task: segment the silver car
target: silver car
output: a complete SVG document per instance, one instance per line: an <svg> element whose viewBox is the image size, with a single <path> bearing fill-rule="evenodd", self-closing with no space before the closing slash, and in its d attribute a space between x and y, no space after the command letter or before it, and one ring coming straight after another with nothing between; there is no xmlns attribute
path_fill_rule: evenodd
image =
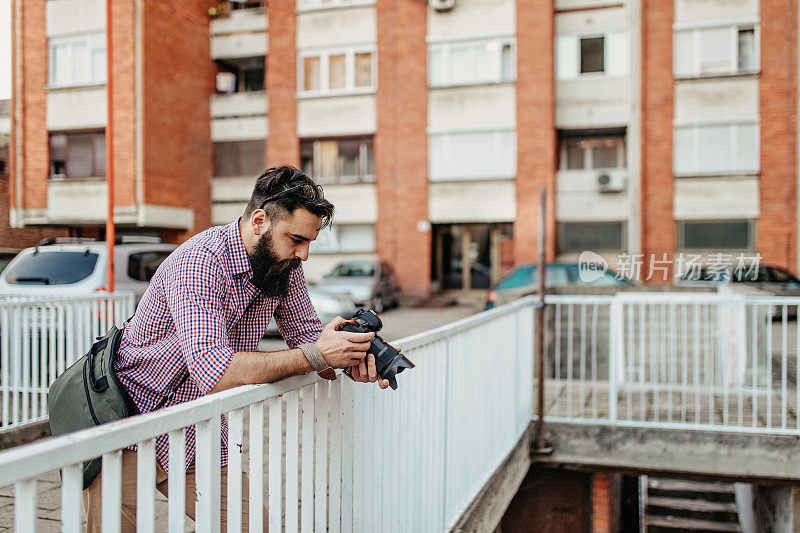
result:
<svg viewBox="0 0 800 533"><path fill-rule="evenodd" d="M354 314L358 307L348 295L337 295L324 293L309 286L309 295L312 305L316 311L323 325L325 325L338 316L346 318ZM279 332L276 321L272 318L265 333L268 336L278 336Z"/></svg>
<svg viewBox="0 0 800 533"><path fill-rule="evenodd" d="M336 294L348 294L358 306L371 308L378 314L388 308L399 306L401 290L397 276L393 268L388 263L377 260L360 260L340 263L317 284L316 288L321 291Z"/></svg>

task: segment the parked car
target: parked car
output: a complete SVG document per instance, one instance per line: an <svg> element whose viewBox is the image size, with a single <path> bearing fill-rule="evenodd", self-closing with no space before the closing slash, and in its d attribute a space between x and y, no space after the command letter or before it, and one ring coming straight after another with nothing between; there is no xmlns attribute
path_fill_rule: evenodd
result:
<svg viewBox="0 0 800 533"><path fill-rule="evenodd" d="M760 265L756 268L737 267L733 265L705 265L698 268L688 269L674 284L678 286L715 286L728 283L743 283L756 288L781 294L789 292L800 294L800 280L793 274L784 269L769 265Z"/></svg>
<svg viewBox="0 0 800 533"><path fill-rule="evenodd" d="M397 277L393 269L388 263L376 260L347 261L339 264L317 284L316 288L320 291L335 294L348 294L358 306L371 308L379 313L385 309L399 305L401 290Z"/></svg>
<svg viewBox="0 0 800 533"><path fill-rule="evenodd" d="M538 264L523 264L515 267L507 274L488 292L485 308L489 309L509 302L536 291L538 286ZM615 274L607 271L600 277L590 282L582 281L579 275L579 265L575 263L549 263L546 268L546 287L559 287L572 285L579 286L611 286L618 285L622 287L631 285L630 280L617 278Z"/></svg>
<svg viewBox="0 0 800 533"><path fill-rule="evenodd" d="M359 307L348 295L342 294L330 294L320 291L313 287L309 287L309 295L312 305L316 311L323 325L327 324L337 316L348 317L352 315ZM275 320L271 319L265 335L279 336L279 331Z"/></svg>
<svg viewBox="0 0 800 533"><path fill-rule="evenodd" d="M11 248L0 248L0 271L1 273L14 257L18 254L20 250Z"/></svg>
<svg viewBox="0 0 800 533"><path fill-rule="evenodd" d="M36 246L24 249L14 258L0 275L0 294L37 294L79 293L88 294L104 290L107 284L108 249L105 242L82 239L62 238L52 238L42 241ZM136 237L120 237L114 248L115 290L134 292L136 304L142 297L158 267L177 246L173 244L163 243L158 238Z"/></svg>

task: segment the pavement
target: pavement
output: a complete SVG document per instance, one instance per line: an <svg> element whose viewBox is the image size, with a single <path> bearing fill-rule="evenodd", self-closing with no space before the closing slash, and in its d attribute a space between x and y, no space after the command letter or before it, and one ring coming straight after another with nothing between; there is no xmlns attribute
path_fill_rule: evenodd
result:
<svg viewBox="0 0 800 533"><path fill-rule="evenodd" d="M453 305L431 306L405 306L385 311L379 315L384 326L378 333L384 340L391 342L404 337L448 324L474 314L483 310L482 304L476 300ZM280 337L266 337L259 345L259 349L265 351L276 351L286 349L286 345Z"/></svg>
<svg viewBox="0 0 800 533"><path fill-rule="evenodd" d="M389 342L453 322L483 310L478 300L454 305L448 305L435 303L417 307L405 306L386 311L380 315L384 326L379 334ZM58 472L51 472L37 479L37 532L61 531L61 484ZM14 486L0 487L0 532L14 530ZM156 502L156 531L164 531L168 511L166 498L157 493ZM286 345L280 337L270 337L260 341L259 350L272 351L286 349ZM194 531L193 522L186 518L186 531Z"/></svg>

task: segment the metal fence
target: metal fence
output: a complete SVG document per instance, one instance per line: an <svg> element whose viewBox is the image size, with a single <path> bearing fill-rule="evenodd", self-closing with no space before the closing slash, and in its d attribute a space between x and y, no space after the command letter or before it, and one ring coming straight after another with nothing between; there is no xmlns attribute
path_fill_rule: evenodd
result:
<svg viewBox="0 0 800 533"><path fill-rule="evenodd" d="M312 376L293 377L276 384L240 387L169 408L0 453L0 487L15 484L15 514L17 531L32 531L36 517L36 478L54 470L62 474L62 530L81 530L81 462L101 455L103 459L102 498L104 531L119 531L120 516L121 449L137 443L137 520L140 531L153 531L155 516L155 437L168 434L170 451L167 525L172 532L184 530L184 483L185 427L197 425L196 478L197 482L196 531L218 531L220 522L220 433L223 416L229 427L228 531L241 531L240 497L242 469L249 474L249 530L262 530L262 504L267 503L269 531L443 531L451 528L515 445L530 422L532 410L533 302L528 299L396 342L417 366L399 376L399 390L380 391L375 385L356 384L343 377L329 383Z"/></svg>
<svg viewBox="0 0 800 533"><path fill-rule="evenodd" d="M690 428L708 428L729 431L784 433L800 433L798 363L800 337L797 317L800 298L778 297L755 297L732 294L647 293L622 293L615 296L547 296L545 343L549 363L546 390L546 416L554 420Z"/></svg>
<svg viewBox="0 0 800 533"><path fill-rule="evenodd" d="M54 379L87 351L96 336L102 335L114 324L120 324L134 312L134 299L131 293L120 292L112 294L49 296L0 296L0 401L2 405L0 428L31 422L47 417L47 392Z"/></svg>

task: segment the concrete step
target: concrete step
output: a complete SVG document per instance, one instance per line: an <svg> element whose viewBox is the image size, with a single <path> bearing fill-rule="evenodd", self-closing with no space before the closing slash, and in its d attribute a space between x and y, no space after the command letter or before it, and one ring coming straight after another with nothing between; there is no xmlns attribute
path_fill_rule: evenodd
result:
<svg viewBox="0 0 800 533"><path fill-rule="evenodd" d="M696 499L676 498L670 497L659 496L657 497L648 497L647 501L648 507L655 507L707 513L727 512L738 513L736 503L730 502L711 501Z"/></svg>
<svg viewBox="0 0 800 533"><path fill-rule="evenodd" d="M720 532L741 532L742 530L738 523L729 523L669 516L662 517L646 517L646 524L649 531L697 531Z"/></svg>
<svg viewBox="0 0 800 533"><path fill-rule="evenodd" d="M732 484L712 482L707 482L691 481L670 479L648 478L648 488L666 491L674 491L698 493L706 493L713 492L734 495L734 488Z"/></svg>

